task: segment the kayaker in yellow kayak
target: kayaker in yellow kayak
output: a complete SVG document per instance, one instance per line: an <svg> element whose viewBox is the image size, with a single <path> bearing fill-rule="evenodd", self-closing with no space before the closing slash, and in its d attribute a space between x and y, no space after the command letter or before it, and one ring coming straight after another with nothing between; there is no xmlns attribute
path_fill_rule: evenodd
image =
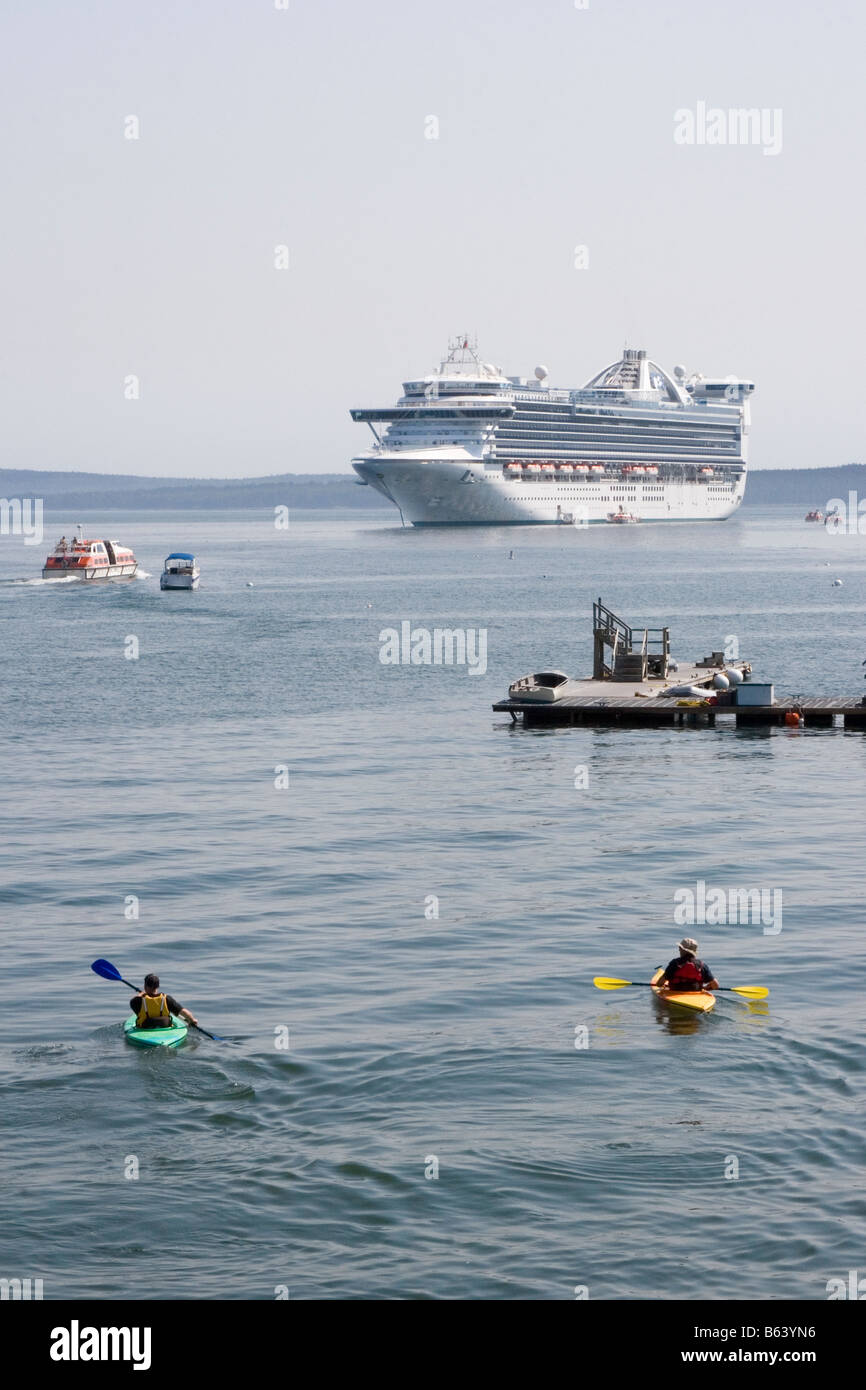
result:
<svg viewBox="0 0 866 1390"><path fill-rule="evenodd" d="M679 956L670 961L658 983L658 987L661 993L666 991L685 992L720 989L719 984L706 964L697 958L698 942L691 938L685 938L678 943Z"/></svg>
<svg viewBox="0 0 866 1390"><path fill-rule="evenodd" d="M153 972L145 977L144 990L130 999L130 1007L137 1016L136 1026L140 1029L146 1029L172 1026L172 1014L184 1019L197 1026L197 1020L189 1010L182 1006L171 996L160 992L159 977Z"/></svg>

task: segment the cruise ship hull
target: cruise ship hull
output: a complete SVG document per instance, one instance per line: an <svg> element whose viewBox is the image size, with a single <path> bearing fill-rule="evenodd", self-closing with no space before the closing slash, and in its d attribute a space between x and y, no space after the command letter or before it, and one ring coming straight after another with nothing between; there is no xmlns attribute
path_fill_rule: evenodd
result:
<svg viewBox="0 0 866 1390"><path fill-rule="evenodd" d="M563 480L555 475L511 478L500 465L469 459L400 459L379 454L355 458L352 465L361 478L399 508L404 520L418 526L567 524L579 526L607 522L623 510L640 522L722 520L730 516L742 502L746 473L716 470L714 476L699 481L674 478L626 481L619 476Z"/></svg>

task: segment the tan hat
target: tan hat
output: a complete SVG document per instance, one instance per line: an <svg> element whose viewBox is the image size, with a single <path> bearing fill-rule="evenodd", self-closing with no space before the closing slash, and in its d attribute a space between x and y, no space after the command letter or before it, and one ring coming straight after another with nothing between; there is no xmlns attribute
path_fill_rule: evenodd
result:
<svg viewBox="0 0 866 1390"><path fill-rule="evenodd" d="M697 941L691 938L683 938L678 944L678 949L684 953L693 956L697 956L698 946Z"/></svg>

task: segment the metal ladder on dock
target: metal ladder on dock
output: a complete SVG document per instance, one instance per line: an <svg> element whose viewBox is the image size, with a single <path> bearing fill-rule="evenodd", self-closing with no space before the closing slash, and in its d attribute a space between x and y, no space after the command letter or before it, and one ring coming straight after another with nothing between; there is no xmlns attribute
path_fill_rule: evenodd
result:
<svg viewBox="0 0 866 1390"><path fill-rule="evenodd" d="M670 655L669 628L655 628L633 629L603 604L600 598L593 605L593 632L594 646L593 679L628 683L643 682L650 676L667 677Z"/></svg>

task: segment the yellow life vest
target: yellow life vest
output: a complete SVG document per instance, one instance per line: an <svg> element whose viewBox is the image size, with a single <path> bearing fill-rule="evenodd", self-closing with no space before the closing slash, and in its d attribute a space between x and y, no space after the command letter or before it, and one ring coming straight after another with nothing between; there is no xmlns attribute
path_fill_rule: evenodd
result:
<svg viewBox="0 0 866 1390"><path fill-rule="evenodd" d="M141 1007L137 1017L137 1028L148 1027L171 1026L171 1016L167 1003L167 999L164 993L154 996L144 993L141 997Z"/></svg>

